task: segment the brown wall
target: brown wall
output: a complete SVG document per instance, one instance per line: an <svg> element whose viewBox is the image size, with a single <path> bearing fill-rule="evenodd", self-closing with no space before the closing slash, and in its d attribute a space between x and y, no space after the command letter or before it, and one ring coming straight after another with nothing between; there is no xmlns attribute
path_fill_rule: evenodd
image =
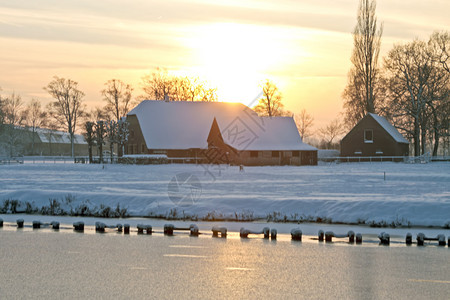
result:
<svg viewBox="0 0 450 300"><path fill-rule="evenodd" d="M129 124L129 134L128 142L125 146L125 154L165 154L170 158L205 158L201 161L208 163L225 163L251 165L259 166L264 165L317 165L317 151L277 151L277 156L273 156L273 151L256 151L258 153L257 157L252 157L251 153L255 151L236 151L229 146L219 141L210 141L213 146L217 148L224 148L214 151L211 149L206 150L198 149L164 149L166 150L147 149L143 135L136 116L130 115L126 117ZM223 154L226 153L226 159L221 155L218 159L216 154Z"/></svg>
<svg viewBox="0 0 450 300"><path fill-rule="evenodd" d="M239 156L242 162L242 164L251 166L272 165L317 165L317 151L276 151L274 154L274 151L242 151ZM257 157L254 156L257 152Z"/></svg>
<svg viewBox="0 0 450 300"><path fill-rule="evenodd" d="M390 134L385 131L384 128L369 115L368 115L357 124L341 142L341 156L345 157L348 156L404 156L409 154L409 144L397 143ZM371 129L373 133L373 143L368 143L364 141L364 133L366 129ZM355 154L355 152L361 152L361 154ZM384 153L376 153L380 151Z"/></svg>
<svg viewBox="0 0 450 300"><path fill-rule="evenodd" d="M127 115L127 121L129 124L129 134L128 141L125 145L125 154L148 154L148 150L137 118L135 115Z"/></svg>

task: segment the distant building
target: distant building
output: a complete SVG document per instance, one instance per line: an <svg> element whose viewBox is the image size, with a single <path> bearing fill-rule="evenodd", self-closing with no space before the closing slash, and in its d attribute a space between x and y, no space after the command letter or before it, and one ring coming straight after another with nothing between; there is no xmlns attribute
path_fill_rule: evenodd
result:
<svg viewBox="0 0 450 300"><path fill-rule="evenodd" d="M302 142L293 118L289 117L260 117L251 109L241 103L209 102L174 102L145 100L127 114L127 119L130 133L124 154L131 155L144 154L165 155L169 158L192 159L192 162L222 163L251 165L317 165L317 149Z"/></svg>
<svg viewBox="0 0 450 300"><path fill-rule="evenodd" d="M409 156L409 141L402 136L395 127L390 124L384 117L371 113L369 113L355 125L355 126L341 141L341 157L356 156Z"/></svg>
<svg viewBox="0 0 450 300"><path fill-rule="evenodd" d="M70 136L67 132L63 132L49 129L40 128L36 128L34 134L31 128L23 127L16 127L13 130L9 129L3 133L0 139L1 148L0 155L10 155L12 151L13 156L25 155L52 156L71 156L71 145ZM75 134L74 139L74 151L76 156L83 156L87 155L88 149L87 143L82 135Z"/></svg>

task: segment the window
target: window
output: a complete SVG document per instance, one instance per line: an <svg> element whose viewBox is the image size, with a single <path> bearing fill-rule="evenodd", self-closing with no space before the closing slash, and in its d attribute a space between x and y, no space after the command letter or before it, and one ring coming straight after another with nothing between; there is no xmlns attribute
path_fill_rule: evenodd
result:
<svg viewBox="0 0 450 300"><path fill-rule="evenodd" d="M381 149L377 149L375 153L377 155L383 155L383 151Z"/></svg>
<svg viewBox="0 0 450 300"><path fill-rule="evenodd" d="M272 157L279 157L279 151L272 151Z"/></svg>
<svg viewBox="0 0 450 300"><path fill-rule="evenodd" d="M359 149L358 149L353 153L356 155L362 155L362 151Z"/></svg>
<svg viewBox="0 0 450 300"><path fill-rule="evenodd" d="M364 132L364 142L367 143L373 143L373 130L371 129L366 129Z"/></svg>
<svg viewBox="0 0 450 300"><path fill-rule="evenodd" d="M250 151L250 157L255 158L259 157L258 156L258 151Z"/></svg>
<svg viewBox="0 0 450 300"><path fill-rule="evenodd" d="M300 155L300 151L292 151L292 156L295 157L299 157Z"/></svg>

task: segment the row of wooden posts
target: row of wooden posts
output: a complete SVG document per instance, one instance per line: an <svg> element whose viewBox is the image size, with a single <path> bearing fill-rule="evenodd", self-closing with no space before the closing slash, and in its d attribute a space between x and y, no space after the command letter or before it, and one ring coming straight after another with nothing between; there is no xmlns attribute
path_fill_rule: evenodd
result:
<svg viewBox="0 0 450 300"><path fill-rule="evenodd" d="M332 242L332 238L348 238L349 243L362 244L362 235L359 233L355 234L353 231L349 231L345 234L336 234L331 231L325 231L319 230L318 235L318 241ZM241 238L248 238L249 235L262 235L266 239L277 240L277 230L264 227L261 231L257 231L241 228L239 233ZM201 234L197 225L192 224L188 227L176 227L172 224L164 224L164 235L173 235L175 231L189 231L190 236L198 236ZM423 246L426 241L437 241L439 246L446 246L446 244L450 247L450 235L446 243L445 235L440 234L435 237L427 237L424 233L419 233L416 238L418 246ZM130 234L130 224L107 225L102 222L95 222L95 228L96 232L105 232L107 228L114 229L125 234ZM56 230L60 230L60 223L56 221L45 223L38 221L33 221L32 224L33 229L38 229L42 227L50 227ZM213 237L218 237L227 238L227 228L215 226L211 229ZM151 235L153 231L152 225L137 224L137 234L144 234ZM302 232L300 228L295 228L291 230L291 239L295 241L302 241ZM390 234L383 232L378 235L381 245L390 245ZM84 222L80 221L73 223L73 229L78 232L84 232ZM407 233L405 241L407 245L411 245L413 241L411 233ZM24 228L24 219L16 219L17 228ZM3 221L0 217L0 227L3 227Z"/></svg>

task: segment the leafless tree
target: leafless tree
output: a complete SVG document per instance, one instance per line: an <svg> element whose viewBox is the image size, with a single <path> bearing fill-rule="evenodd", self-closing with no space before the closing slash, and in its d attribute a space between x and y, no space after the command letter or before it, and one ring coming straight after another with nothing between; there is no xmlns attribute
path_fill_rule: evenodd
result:
<svg viewBox="0 0 450 300"><path fill-rule="evenodd" d="M88 145L88 149L89 163L93 163L93 155L92 150L96 140L95 137L95 122L87 121L85 124L85 134L84 134L86 141Z"/></svg>
<svg viewBox="0 0 450 300"><path fill-rule="evenodd" d="M433 51L436 59L442 66L444 70L450 73L449 64L448 66L449 61L450 45L450 33L447 31L443 31L441 32L434 32L429 40L429 44Z"/></svg>
<svg viewBox="0 0 450 300"><path fill-rule="evenodd" d="M297 113L294 117L298 130L300 135L303 140L308 137L312 134L311 130L314 123L314 118L308 113L307 113L306 109L302 109L298 115Z"/></svg>
<svg viewBox="0 0 450 300"><path fill-rule="evenodd" d="M106 130L107 130L106 126L106 122L102 120L98 120L95 125L95 139L99 154L99 163L103 163L103 145L105 144Z"/></svg>
<svg viewBox="0 0 450 300"><path fill-rule="evenodd" d="M396 45L389 53L385 60L385 67L387 71L387 79L389 91L389 99L386 106L397 128L400 128L412 137L414 145L414 155L419 155L425 151L426 135L427 127L431 124L429 118L433 113L433 109L435 109L439 99L444 99L445 97L443 88L448 90L448 73L443 71L442 67L434 58L432 50L426 42L415 40L405 45ZM431 114L426 110L431 108Z"/></svg>
<svg viewBox="0 0 450 300"><path fill-rule="evenodd" d="M113 163L113 158L114 154L113 149L114 151L114 145L119 143L118 125L118 121L113 120L111 121L106 123L106 136L108 140L110 148L110 162Z"/></svg>
<svg viewBox="0 0 450 300"><path fill-rule="evenodd" d="M166 69L157 68L154 72L149 75L144 76L142 79L142 85L145 95L140 97L155 100L184 101L203 101L208 102L217 101L216 89L208 87L207 83L201 80L197 77L185 77L169 75Z"/></svg>
<svg viewBox="0 0 450 300"><path fill-rule="evenodd" d="M142 88L145 94L144 97L147 97L153 100L165 100L165 97L169 97L172 93L174 88L173 79L169 75L166 69L162 69L158 67L155 71L148 75L142 76Z"/></svg>
<svg viewBox="0 0 450 300"><path fill-rule="evenodd" d="M320 137L322 138L325 143L327 149L331 149L333 147L333 143L337 137L344 133L344 126L339 119L335 118L337 119L332 120L330 123L323 127L318 130Z"/></svg>
<svg viewBox="0 0 450 300"><path fill-rule="evenodd" d="M69 133L71 141L71 154L74 158L74 137L77 125L81 116L83 115L84 110L83 101L84 93L78 89L78 83L70 79L66 79L55 76L53 81L51 81L44 89L56 100L50 104L50 113L64 128Z"/></svg>
<svg viewBox="0 0 450 300"><path fill-rule="evenodd" d="M128 113L131 105L132 105L132 95L133 89L130 84L126 84L120 80L116 79L112 79L105 83L106 88L101 91L103 98L106 102L105 111L113 115L114 117L113 119L117 121Z"/></svg>
<svg viewBox="0 0 450 300"><path fill-rule="evenodd" d="M254 107L254 111L261 116L270 116L268 117L276 116L280 116L284 115L283 108L284 106L282 102L282 95L275 84L271 80L266 80L262 86L263 91L263 95L258 104Z"/></svg>
<svg viewBox="0 0 450 300"><path fill-rule="evenodd" d="M4 99L3 100L3 122L2 139L7 149L9 157L12 157L16 155L22 145L22 139L24 131L20 126L24 125L23 124L23 103L20 95L13 93Z"/></svg>
<svg viewBox="0 0 450 300"><path fill-rule="evenodd" d="M40 101L36 99L32 99L30 103L27 105L25 110L23 111L25 124L31 131L31 139L32 143L31 148L31 154L34 155L35 153L35 139L36 129L41 128L46 126L47 120L47 113L42 110L42 106Z"/></svg>
<svg viewBox="0 0 450 300"><path fill-rule="evenodd" d="M348 83L343 93L344 103L344 107L346 110L346 122L352 125L356 124L358 121L368 113L375 113L377 110L377 87L379 74L378 59L380 48L383 29L383 24L377 29L376 6L376 0L360 0L357 18L357 22L353 34L354 47L351 59L353 66L348 75Z"/></svg>

